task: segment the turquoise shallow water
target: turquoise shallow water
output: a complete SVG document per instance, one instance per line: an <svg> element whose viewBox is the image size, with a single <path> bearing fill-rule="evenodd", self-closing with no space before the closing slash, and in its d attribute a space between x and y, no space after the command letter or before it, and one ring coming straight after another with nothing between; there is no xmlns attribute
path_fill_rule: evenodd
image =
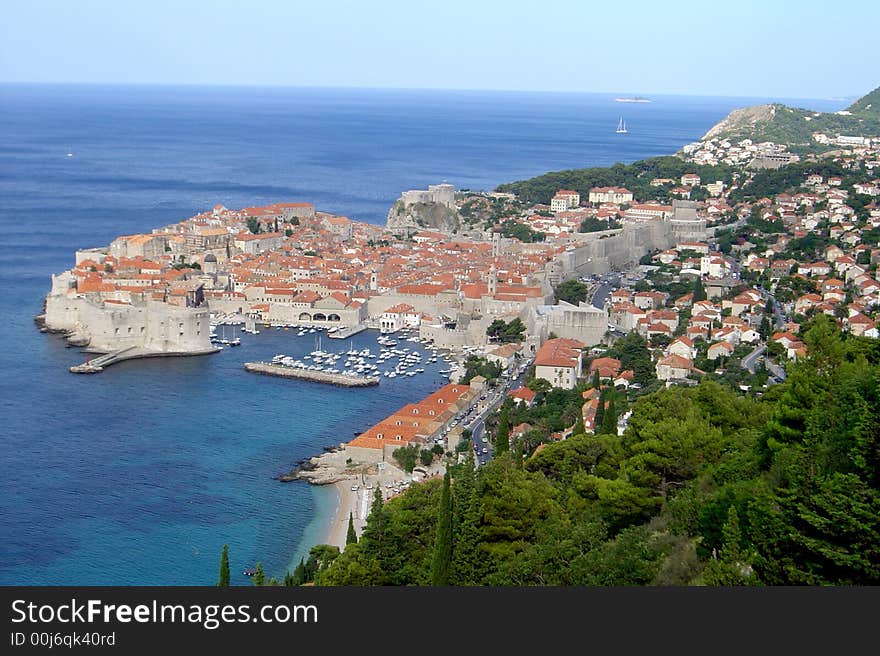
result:
<svg viewBox="0 0 880 656"><path fill-rule="evenodd" d="M284 330L242 336L243 346L213 356L128 362L95 376L74 376L66 368L85 358L57 337L40 334L33 324L53 273L72 266L74 248L106 244L114 237L174 222L220 203L233 208L285 200L311 200L321 209L379 223L400 191L448 179L459 188L488 189L501 182L568 167L608 164L673 152L749 99L657 98L653 104L621 106L605 96L589 95L279 89L229 89L0 86L0 312L5 349L0 349L0 584L213 584L222 546L229 543L234 580L245 583L241 570L261 560L268 573L278 576L312 543L324 537L327 523L320 515L336 506L331 491L272 480L295 462L350 437L399 406L422 397L441 382L436 373L384 381L377 389L349 390L246 374L243 361L311 350L315 341ZM613 131L622 113L630 131L623 139ZM816 109L838 109L832 103L810 102ZM368 333L355 337L355 345L375 339Z"/></svg>

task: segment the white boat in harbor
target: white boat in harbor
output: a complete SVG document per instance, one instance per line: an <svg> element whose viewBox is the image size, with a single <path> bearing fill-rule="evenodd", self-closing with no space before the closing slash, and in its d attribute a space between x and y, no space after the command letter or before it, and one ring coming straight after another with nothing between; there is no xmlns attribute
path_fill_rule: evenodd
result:
<svg viewBox="0 0 880 656"><path fill-rule="evenodd" d="M626 125L624 120L620 117L618 125L616 131L616 133L620 134L621 133L627 133L627 130Z"/></svg>

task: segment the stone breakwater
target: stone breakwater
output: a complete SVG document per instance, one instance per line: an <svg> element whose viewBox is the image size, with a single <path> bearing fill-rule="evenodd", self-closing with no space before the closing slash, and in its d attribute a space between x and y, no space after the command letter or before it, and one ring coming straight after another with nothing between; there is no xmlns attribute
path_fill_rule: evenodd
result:
<svg viewBox="0 0 880 656"><path fill-rule="evenodd" d="M250 372L287 378L293 378L347 387L366 387L379 385L379 377L367 377L295 368L263 362L249 362L244 364L244 368Z"/></svg>

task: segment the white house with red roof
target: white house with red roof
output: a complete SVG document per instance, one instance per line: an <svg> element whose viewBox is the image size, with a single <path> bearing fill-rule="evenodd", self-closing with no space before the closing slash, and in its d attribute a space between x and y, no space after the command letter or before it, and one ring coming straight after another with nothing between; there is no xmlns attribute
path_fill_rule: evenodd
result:
<svg viewBox="0 0 880 656"><path fill-rule="evenodd" d="M548 381L551 385L565 389L573 389L582 373L581 351L585 348L585 344L577 340L560 338L546 341L537 352L534 363L535 367L535 377Z"/></svg>
<svg viewBox="0 0 880 656"><path fill-rule="evenodd" d="M685 379L690 373L704 373L700 370L695 368L691 360L675 354L661 358L656 365L656 371L658 379L665 381L677 379Z"/></svg>
<svg viewBox="0 0 880 656"><path fill-rule="evenodd" d="M633 201L633 193L629 190L625 188L613 187L597 187L589 189L588 198L589 203L611 203L615 204L630 203Z"/></svg>
<svg viewBox="0 0 880 656"><path fill-rule="evenodd" d="M556 192L556 193L551 200L550 208L552 212L560 212L579 207L580 201L580 194L576 191L563 189Z"/></svg>
<svg viewBox="0 0 880 656"><path fill-rule="evenodd" d="M422 313L415 310L412 305L405 303L400 303L388 308L381 314L379 320L381 333L392 333L407 327L418 327L421 321Z"/></svg>
<svg viewBox="0 0 880 656"><path fill-rule="evenodd" d="M531 407L537 394L527 387L520 387L515 390L511 391L508 396L517 404L523 404L527 407Z"/></svg>
<svg viewBox="0 0 880 656"><path fill-rule="evenodd" d="M675 354L692 360L696 355L696 348L693 340L689 337L683 334L671 342L665 350L665 355Z"/></svg>
<svg viewBox="0 0 880 656"><path fill-rule="evenodd" d="M715 361L718 357L728 357L734 352L734 348L728 341L720 341L709 346L707 350L707 359Z"/></svg>

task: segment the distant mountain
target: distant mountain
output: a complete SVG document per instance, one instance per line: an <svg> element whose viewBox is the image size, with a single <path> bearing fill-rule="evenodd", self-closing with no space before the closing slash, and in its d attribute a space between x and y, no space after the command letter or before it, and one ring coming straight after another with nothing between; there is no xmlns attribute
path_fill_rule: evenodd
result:
<svg viewBox="0 0 880 656"><path fill-rule="evenodd" d="M846 110L856 114L862 114L876 117L880 116L880 86L849 106Z"/></svg>
<svg viewBox="0 0 880 656"><path fill-rule="evenodd" d="M822 132L832 137L839 135L874 137L880 135L880 86L842 111L833 113L824 113L806 109L789 107L780 103L753 106L735 110L705 134L701 140L725 138L736 140L749 138L755 141L771 141L795 147L815 147L816 143L811 136L814 132Z"/></svg>

